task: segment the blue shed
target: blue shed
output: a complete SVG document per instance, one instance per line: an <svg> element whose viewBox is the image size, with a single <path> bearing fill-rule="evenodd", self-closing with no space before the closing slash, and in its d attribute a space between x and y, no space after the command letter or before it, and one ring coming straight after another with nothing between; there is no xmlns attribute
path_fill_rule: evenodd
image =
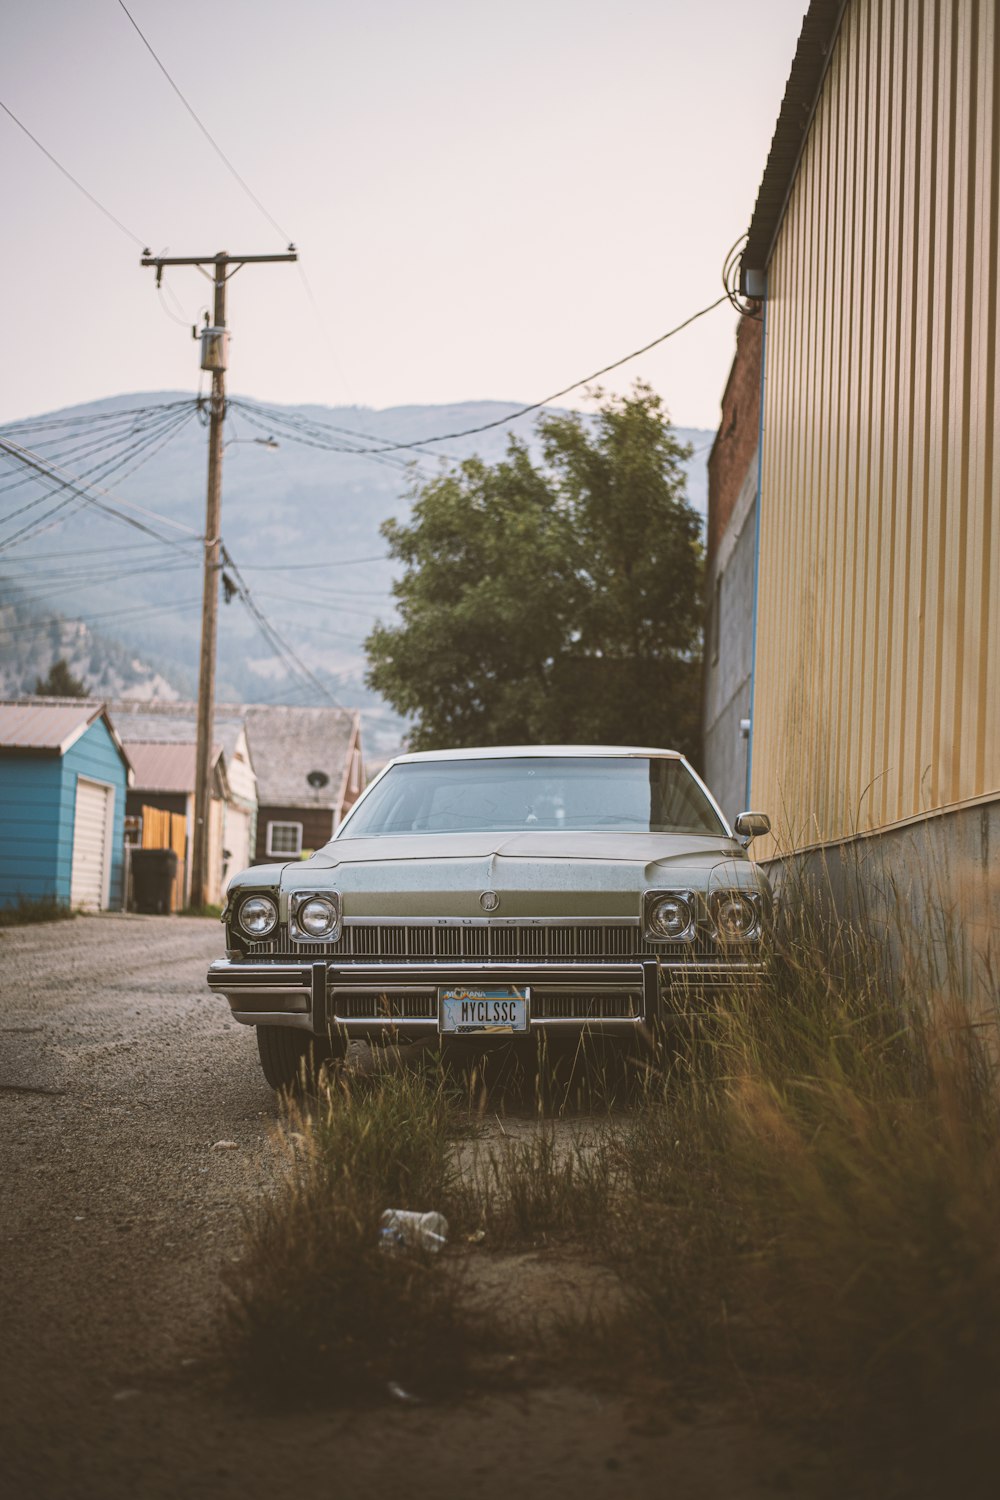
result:
<svg viewBox="0 0 1000 1500"><path fill-rule="evenodd" d="M122 744L103 705L71 700L0 702L0 907L11 907L23 900L53 899L82 910L117 909L123 905L124 825L126 792L131 770Z"/></svg>

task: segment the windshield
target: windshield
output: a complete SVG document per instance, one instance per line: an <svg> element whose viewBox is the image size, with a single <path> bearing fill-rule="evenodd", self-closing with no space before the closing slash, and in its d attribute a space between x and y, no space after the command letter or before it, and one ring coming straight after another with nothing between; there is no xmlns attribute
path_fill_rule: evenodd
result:
<svg viewBox="0 0 1000 1500"><path fill-rule="evenodd" d="M393 766L363 801L345 829L344 838L375 837L405 834L534 830L613 831L640 833L678 833L726 836L725 828L705 794L683 762L665 757L529 757L411 762Z"/></svg>

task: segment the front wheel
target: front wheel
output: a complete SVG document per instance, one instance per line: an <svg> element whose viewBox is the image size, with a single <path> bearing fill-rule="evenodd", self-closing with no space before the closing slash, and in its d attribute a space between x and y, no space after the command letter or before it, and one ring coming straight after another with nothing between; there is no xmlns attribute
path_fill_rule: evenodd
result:
<svg viewBox="0 0 1000 1500"><path fill-rule="evenodd" d="M259 1025L255 1028L261 1065L267 1083L275 1090L295 1090L312 1087L323 1063L343 1056L346 1049L344 1038L322 1039L302 1030L281 1026Z"/></svg>

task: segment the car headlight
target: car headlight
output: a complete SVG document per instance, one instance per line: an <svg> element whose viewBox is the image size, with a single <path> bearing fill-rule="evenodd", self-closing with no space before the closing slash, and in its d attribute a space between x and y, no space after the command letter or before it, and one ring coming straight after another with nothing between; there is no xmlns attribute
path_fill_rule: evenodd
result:
<svg viewBox="0 0 1000 1500"><path fill-rule="evenodd" d="M321 941L332 938L337 934L340 923L340 903L336 894L322 895L305 893L292 896L290 900L290 926L292 939Z"/></svg>
<svg viewBox="0 0 1000 1500"><path fill-rule="evenodd" d="M264 938L275 928L278 918L277 905L269 896L257 895L245 899L240 905L238 911L238 922L243 931L254 938Z"/></svg>
<svg viewBox="0 0 1000 1500"><path fill-rule="evenodd" d="M712 914L718 936L723 942L740 941L756 937L760 931L761 921L759 900L752 895L741 891L732 890L715 893L712 900Z"/></svg>
<svg viewBox="0 0 1000 1500"><path fill-rule="evenodd" d="M695 937L694 898L691 892L646 892L644 904L644 930L646 938L653 941L690 941Z"/></svg>

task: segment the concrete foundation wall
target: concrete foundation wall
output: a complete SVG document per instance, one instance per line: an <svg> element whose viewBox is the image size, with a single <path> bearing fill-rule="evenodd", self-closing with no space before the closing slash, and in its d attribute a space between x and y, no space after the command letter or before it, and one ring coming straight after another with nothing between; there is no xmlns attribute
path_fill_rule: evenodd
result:
<svg viewBox="0 0 1000 1500"><path fill-rule="evenodd" d="M876 942L891 972L914 983L914 993L929 1005L961 998L978 1018L995 1024L1000 1012L1000 797L951 808L869 835L799 851L763 864L785 908L806 892L836 917L849 922Z"/></svg>

